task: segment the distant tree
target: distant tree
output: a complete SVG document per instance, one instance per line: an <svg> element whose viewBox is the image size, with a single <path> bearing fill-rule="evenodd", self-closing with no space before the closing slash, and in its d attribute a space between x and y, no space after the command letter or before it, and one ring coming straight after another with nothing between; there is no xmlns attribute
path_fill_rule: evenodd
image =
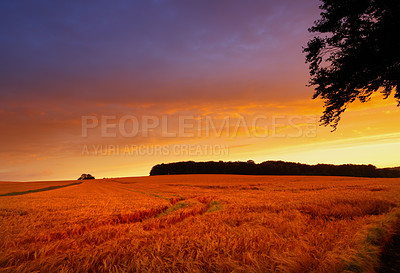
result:
<svg viewBox="0 0 400 273"><path fill-rule="evenodd" d="M80 180L95 179L95 177L90 174L83 174L77 179Z"/></svg>
<svg viewBox="0 0 400 273"><path fill-rule="evenodd" d="M325 102L325 109L320 121L324 125L331 125L335 130L341 115L346 109L348 104L358 99L362 102L368 101L372 93L380 90L386 99L394 90L394 95L400 106L400 92L399 88L400 76L400 0L322 0L321 11L321 16L308 31L319 34L310 40L303 50L306 54L306 63L309 63L310 85L315 87L315 92L313 98L322 98Z"/></svg>

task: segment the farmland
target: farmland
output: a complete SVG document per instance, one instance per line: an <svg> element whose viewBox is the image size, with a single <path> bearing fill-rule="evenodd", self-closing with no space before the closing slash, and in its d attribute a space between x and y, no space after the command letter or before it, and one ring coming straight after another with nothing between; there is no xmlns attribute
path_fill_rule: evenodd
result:
<svg viewBox="0 0 400 273"><path fill-rule="evenodd" d="M379 255L383 245L389 240L396 221L400 214L400 178L368 178L292 176L194 175L167 175L163 176L86 180L79 184L74 181L27 183L1 182L0 188L0 272L212 272L373 272L379 265Z"/></svg>

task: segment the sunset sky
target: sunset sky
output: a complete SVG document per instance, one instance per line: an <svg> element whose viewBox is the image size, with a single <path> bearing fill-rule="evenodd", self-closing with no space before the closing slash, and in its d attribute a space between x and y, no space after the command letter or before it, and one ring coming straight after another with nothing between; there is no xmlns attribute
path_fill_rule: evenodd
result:
<svg viewBox="0 0 400 273"><path fill-rule="evenodd" d="M252 159L257 162L268 160L281 160L308 163L335 163L373 164L379 167L399 166L398 154L400 150L400 111L392 97L382 101L381 94L375 94L369 103L353 103L344 114L336 131L331 132L331 128L318 126L318 120L323 110L323 101L311 99L314 90L307 86L309 75L302 48L312 36L307 30L319 16L319 0L282 1L135 1L98 1L94 4L87 1L50 1L0 1L0 8L0 141L0 181L22 181L76 179L83 173L90 173L97 178L148 175L152 166L161 162L220 160L231 161ZM132 137L123 136L117 129L115 136L106 137L101 132L101 126L87 130L88 136L83 135L82 119L89 116L100 120L105 116L115 116L110 122L118 123L123 117L134 116L142 127L143 119L166 120L169 133L178 133L175 137L163 135L161 125L144 133L140 127L140 133ZM235 133L218 135L205 133L204 121L209 118L218 126L228 117ZM251 125L258 116L257 128L267 128L268 134L262 136L246 132L246 125ZM188 117L189 131L189 136L180 134L180 117ZM127 147L137 147L135 151L126 154L120 151ZM201 154L185 152L188 147L201 150ZM154 152L155 147L161 147L165 152ZM218 147L227 148L222 153ZM239 120L246 120L237 126Z"/></svg>

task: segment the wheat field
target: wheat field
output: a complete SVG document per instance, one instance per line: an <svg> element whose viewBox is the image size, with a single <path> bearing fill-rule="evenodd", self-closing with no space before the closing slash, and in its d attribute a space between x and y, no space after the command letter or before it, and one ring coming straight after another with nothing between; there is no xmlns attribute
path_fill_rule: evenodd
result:
<svg viewBox="0 0 400 273"><path fill-rule="evenodd" d="M0 182L0 272L374 272L379 266L379 256L383 246L390 239L395 221L399 217L400 193L400 179L288 176L197 175L160 176L87 180L80 183L76 181L25 183Z"/></svg>

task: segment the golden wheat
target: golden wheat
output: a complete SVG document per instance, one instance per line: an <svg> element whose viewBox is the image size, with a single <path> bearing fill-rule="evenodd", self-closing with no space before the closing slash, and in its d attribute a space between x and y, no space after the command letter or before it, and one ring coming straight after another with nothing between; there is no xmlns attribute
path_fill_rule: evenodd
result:
<svg viewBox="0 0 400 273"><path fill-rule="evenodd" d="M6 272L239 272L345 272L360 270L373 271L380 248L390 235L391 225L397 216L400 202L400 179L380 179L328 177L207 175L179 175L151 177L93 180L62 188L20 195L0 197L0 270ZM0 183L2 193L16 192L73 183L69 182L23 183ZM367 239L379 233L383 233L374 240Z"/></svg>

